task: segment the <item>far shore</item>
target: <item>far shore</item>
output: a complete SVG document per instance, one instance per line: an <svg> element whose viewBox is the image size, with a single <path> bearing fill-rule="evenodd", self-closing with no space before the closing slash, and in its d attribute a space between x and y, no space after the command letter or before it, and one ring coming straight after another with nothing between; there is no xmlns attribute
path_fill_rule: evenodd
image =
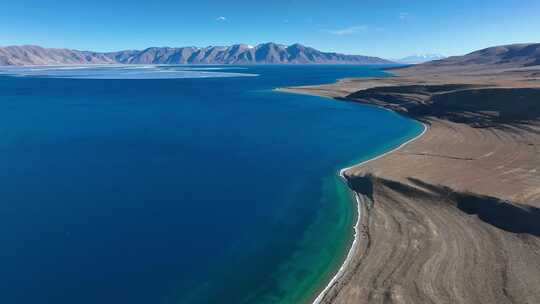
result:
<svg viewBox="0 0 540 304"><path fill-rule="evenodd" d="M369 161L345 169L341 172L359 199L359 213L355 241L343 266L313 303L425 303L532 303L540 299L540 203L540 84L537 69L499 70L458 69L422 71L413 67L394 71L397 77L379 78L348 78L333 84L278 89L285 92L315 95L384 107L420 121L428 126L422 135L394 150Z"/></svg>

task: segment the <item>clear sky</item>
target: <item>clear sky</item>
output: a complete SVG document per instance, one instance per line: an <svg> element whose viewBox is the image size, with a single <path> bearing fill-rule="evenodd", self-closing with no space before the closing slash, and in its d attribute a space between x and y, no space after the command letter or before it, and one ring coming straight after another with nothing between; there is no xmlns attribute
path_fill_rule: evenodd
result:
<svg viewBox="0 0 540 304"><path fill-rule="evenodd" d="M417 53L441 53L445 55L455 55L494 45L524 42L540 42L540 0L460 0L448 1L426 0L389 1L353 0L272 0L266 1L248 0L219 1L201 0L149 0L143 1L107 0L0 0L0 45L27 44L101 51L128 49L140 49L152 46L224 45L238 43L256 44L269 41L287 44L298 42L321 50L395 58Z"/></svg>

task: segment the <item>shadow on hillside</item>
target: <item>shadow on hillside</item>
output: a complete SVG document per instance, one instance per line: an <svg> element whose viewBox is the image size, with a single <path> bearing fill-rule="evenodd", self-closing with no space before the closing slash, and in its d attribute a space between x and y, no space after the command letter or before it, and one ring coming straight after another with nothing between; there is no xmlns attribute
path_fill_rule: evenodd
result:
<svg viewBox="0 0 540 304"><path fill-rule="evenodd" d="M369 175L357 177L350 177L349 184L353 190L372 196L377 183L400 194L413 199L417 199L418 203L433 202L438 202L442 204L450 204L459 209L460 211L469 215L474 215L484 222L500 229L514 233L523 233L540 236L540 209L532 206L505 201L495 197L485 196L473 193L458 192L448 187L430 184L415 178L409 178L411 185L390 180L383 179Z"/></svg>
<svg viewBox="0 0 540 304"><path fill-rule="evenodd" d="M532 121L538 121L540 117L540 89L524 88L480 88L476 86L448 84L450 85L416 85L379 87L353 93L346 98L375 103L382 103L388 107L420 120L425 120L432 117L470 125L479 128L499 128L504 129L513 128L524 129L532 131L527 125Z"/></svg>
<svg viewBox="0 0 540 304"><path fill-rule="evenodd" d="M540 236L540 209L532 206L505 201L494 197L481 195L473 193L459 192L453 190L447 187L430 184L414 178L408 178L416 187L425 189L435 195L442 197L446 197L456 204L455 206L461 211L470 215L475 215L483 221L500 229L514 233L528 233L536 236Z"/></svg>

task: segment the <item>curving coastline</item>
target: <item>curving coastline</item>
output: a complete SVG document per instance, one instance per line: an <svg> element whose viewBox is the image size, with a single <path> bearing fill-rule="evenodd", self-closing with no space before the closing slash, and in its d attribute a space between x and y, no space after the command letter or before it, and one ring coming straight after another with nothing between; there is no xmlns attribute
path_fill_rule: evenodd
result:
<svg viewBox="0 0 540 304"><path fill-rule="evenodd" d="M540 168L540 108L536 101L540 99L540 83L531 78L527 71L502 72L492 77L489 71L481 75L417 75L398 70L397 77L387 78L344 79L335 84L281 89L287 92L309 94L380 106L422 122L426 127L420 136L387 153L340 171L357 198L359 212L353 244L342 266L313 303L425 303L532 303L540 298L537 288L540 282Z"/></svg>
<svg viewBox="0 0 540 304"><path fill-rule="evenodd" d="M311 304L320 304L328 292L337 281L343 276L353 257L356 252L358 240L358 236L360 231L363 199L355 190L349 187L348 188L354 195L357 206L357 219L354 227L353 240L349 249L346 257L342 264L335 275L331 279L322 291L317 296ZM352 166L341 169L338 174L347 185L349 182L345 174L345 172L355 167L363 165L376 160L386 155L394 152L402 148L421 137L426 133L428 126L422 123L423 129L421 133L401 144L397 147L386 152Z"/></svg>

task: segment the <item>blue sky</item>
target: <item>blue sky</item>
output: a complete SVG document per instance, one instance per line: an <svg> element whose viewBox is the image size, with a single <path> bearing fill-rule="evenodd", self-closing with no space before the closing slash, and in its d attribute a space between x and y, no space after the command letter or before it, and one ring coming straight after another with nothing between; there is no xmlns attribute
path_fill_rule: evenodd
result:
<svg viewBox="0 0 540 304"><path fill-rule="evenodd" d="M427 0L391 1L336 0L328 1L284 0L258 1L254 0L220 1L201 0L197 1L167 0L154 1L96 0L91 1L67 0L2 0L0 7L0 45L27 44L36 44L48 47L63 47L104 51L127 49L141 49L151 46L224 45L236 43L254 44L271 41L288 44L299 42L322 50L395 58L417 53L441 53L447 55L455 55L494 45L524 42L540 42L540 0L444 1Z"/></svg>

